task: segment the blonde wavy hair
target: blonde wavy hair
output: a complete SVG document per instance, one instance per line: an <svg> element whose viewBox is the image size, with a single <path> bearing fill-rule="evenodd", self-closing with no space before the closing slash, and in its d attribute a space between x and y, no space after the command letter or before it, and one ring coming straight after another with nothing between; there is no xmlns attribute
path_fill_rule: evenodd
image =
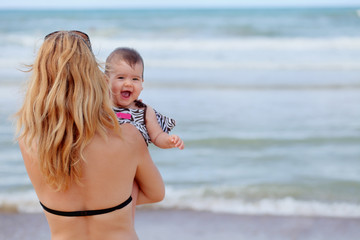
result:
<svg viewBox="0 0 360 240"><path fill-rule="evenodd" d="M32 73L22 107L16 115L18 138L23 140L26 147L36 152L41 172L49 185L58 191L67 189L72 180L80 184L82 160L85 160L82 154L84 149L97 132L106 139L108 129L113 129L120 133L116 117L111 107L108 84L106 78L94 56L91 50L90 41L86 34L76 31L58 31L46 36L33 65L29 66Z"/></svg>

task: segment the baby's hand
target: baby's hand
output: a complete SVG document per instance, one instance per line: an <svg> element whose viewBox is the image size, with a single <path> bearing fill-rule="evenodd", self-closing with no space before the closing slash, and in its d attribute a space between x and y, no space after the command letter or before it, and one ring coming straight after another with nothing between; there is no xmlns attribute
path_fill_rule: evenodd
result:
<svg viewBox="0 0 360 240"><path fill-rule="evenodd" d="M184 148L184 143L183 141L179 136L175 135L171 135L169 138L171 143L173 144L173 147L179 148L181 150L185 149Z"/></svg>

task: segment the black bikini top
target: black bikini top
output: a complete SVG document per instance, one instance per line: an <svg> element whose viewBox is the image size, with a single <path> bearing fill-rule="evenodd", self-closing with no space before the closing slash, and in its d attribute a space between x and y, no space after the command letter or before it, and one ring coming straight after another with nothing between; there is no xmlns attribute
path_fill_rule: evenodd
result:
<svg viewBox="0 0 360 240"><path fill-rule="evenodd" d="M43 208L46 211L55 215L70 217L89 216L98 215L108 213L113 211L118 210L125 207L126 206L132 201L132 197L130 196L127 200L120 204L116 206L110 208L95 210L75 211L60 211L51 209L47 207L40 202L40 204Z"/></svg>

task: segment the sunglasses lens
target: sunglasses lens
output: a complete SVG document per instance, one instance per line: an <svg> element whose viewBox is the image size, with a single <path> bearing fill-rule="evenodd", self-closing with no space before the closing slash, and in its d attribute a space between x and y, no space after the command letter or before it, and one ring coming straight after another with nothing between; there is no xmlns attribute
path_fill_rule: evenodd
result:
<svg viewBox="0 0 360 240"><path fill-rule="evenodd" d="M59 32L60 31L55 31L53 32L48 34L43 38L46 39L55 34Z"/></svg>
<svg viewBox="0 0 360 240"><path fill-rule="evenodd" d="M74 33L78 35L84 39L84 40L89 41L90 41L89 38L89 36L87 34L80 31L71 31L69 32Z"/></svg>
<svg viewBox="0 0 360 240"><path fill-rule="evenodd" d="M91 43L89 37L86 33L76 30L71 30L73 31L68 31L69 33L76 34L76 35L81 37L83 39L90 49L91 49ZM62 32L60 31L56 31L51 33L50 33L45 36L44 38L45 40L51 36L57 33Z"/></svg>
<svg viewBox="0 0 360 240"><path fill-rule="evenodd" d="M69 31L76 34L82 38L83 38L85 42L88 46L90 49L91 51L92 47L91 49L91 44L89 36L85 33L80 31L74 30L76 31Z"/></svg>

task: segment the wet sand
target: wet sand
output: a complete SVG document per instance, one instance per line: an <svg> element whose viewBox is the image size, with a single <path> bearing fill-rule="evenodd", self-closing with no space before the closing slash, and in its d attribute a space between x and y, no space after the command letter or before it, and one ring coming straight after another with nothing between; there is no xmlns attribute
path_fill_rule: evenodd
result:
<svg viewBox="0 0 360 240"><path fill-rule="evenodd" d="M137 232L141 240L219 240L221 239L244 240L355 240L360 239L360 218L338 218L316 217L300 217L239 215L225 214L179 210L137 210L136 227ZM50 235L46 220L44 215L39 213L30 214L22 213L0 213L0 239L3 240L46 240L50 239Z"/></svg>

